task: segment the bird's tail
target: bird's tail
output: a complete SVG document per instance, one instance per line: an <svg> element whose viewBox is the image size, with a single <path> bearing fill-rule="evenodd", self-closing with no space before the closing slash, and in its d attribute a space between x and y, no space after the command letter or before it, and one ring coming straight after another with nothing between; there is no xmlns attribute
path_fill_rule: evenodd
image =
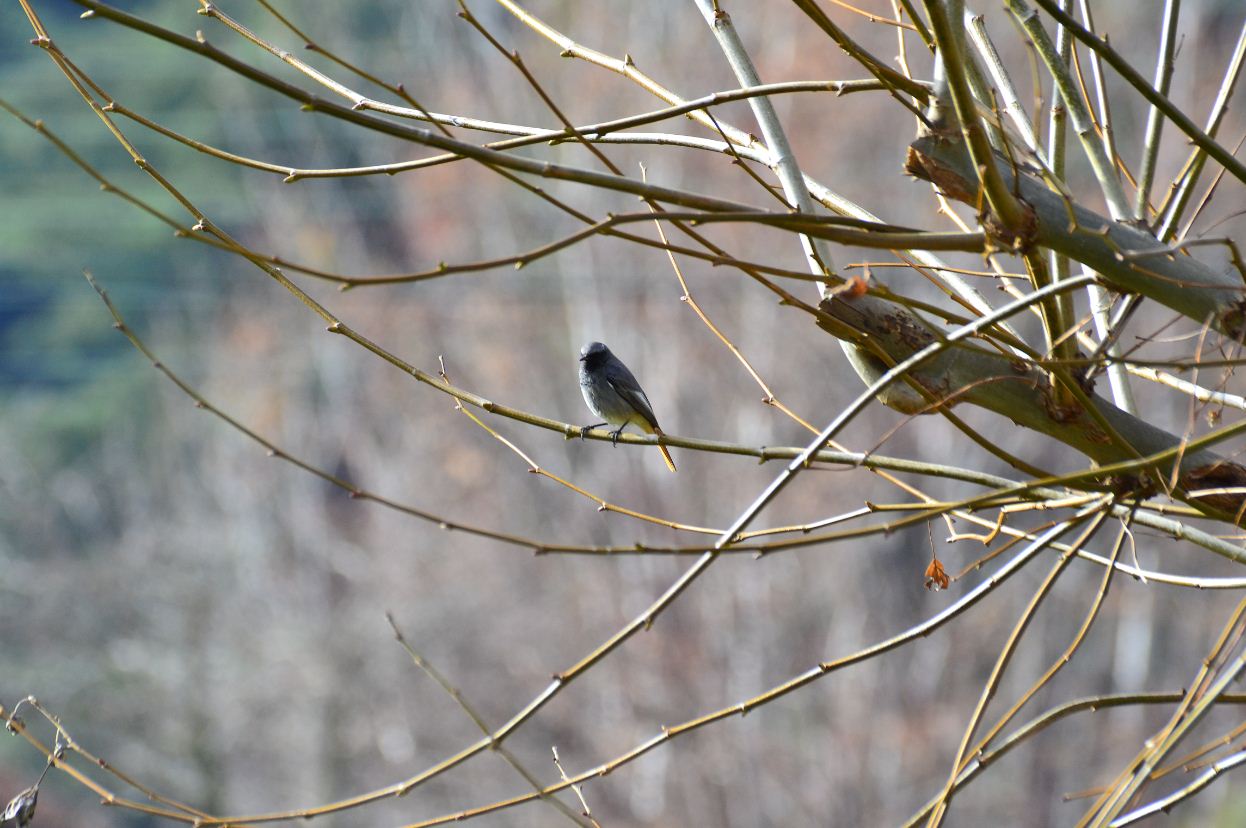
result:
<svg viewBox="0 0 1246 828"><path fill-rule="evenodd" d="M673 459L665 445L658 444L658 448L667 466L671 472L676 472L677 470ZM664 436L662 431L658 428L654 428L653 433L660 436Z"/></svg>

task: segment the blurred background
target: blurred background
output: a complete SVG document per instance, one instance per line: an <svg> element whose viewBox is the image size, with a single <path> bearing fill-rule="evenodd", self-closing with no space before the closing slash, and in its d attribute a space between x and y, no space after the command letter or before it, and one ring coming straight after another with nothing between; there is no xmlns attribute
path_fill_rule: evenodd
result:
<svg viewBox="0 0 1246 828"><path fill-rule="evenodd" d="M57 713L77 742L161 793L218 814L314 806L407 778L480 737L470 718L395 644L385 612L495 728L663 592L692 558L542 555L456 532L359 500L280 460L192 403L125 342L80 272L88 267L157 356L218 407L295 456L379 494L446 518L536 539L583 545L696 544L704 539L598 511L595 503L528 472L524 461L453 408L452 401L339 337L254 266L187 239L106 192L34 130L0 113L0 696L6 706L31 693ZM1001 643L1049 565L1036 562L961 619L919 643L836 673L760 709L680 738L583 789L603 826L900 823L939 789ZM809 435L777 409L690 310L663 252L599 237L524 267L349 291L293 276L348 324L421 369L435 373L440 356L455 383L494 401L571 423L590 422L576 382L578 347L599 338L638 374L667 432L762 446L805 444ZM933 616L978 582L974 574L941 593L922 587L931 542L923 528L717 564L654 625L587 673L506 743L546 784L557 780L551 745L570 774L613 758L674 724L749 698L821 662L851 653ZM118 119L142 153L215 222L253 248L338 273L373 276L510 254L578 230L575 220L466 161L397 176L295 182L211 158ZM199 57L55 2L33 2L59 47L118 101L175 130L244 156L306 168L388 163L426 155L422 149L309 113ZM281 4L312 39L406 89L431 110L551 128L557 122L516 71L456 14L452 2ZM1073 697L1186 686L1240 595L1117 579L1086 645L1016 722ZM780 470L748 458L674 451L680 473L669 475L655 450L577 441L494 417L488 422L545 467L612 503L696 526L725 527ZM1077 714L1012 752L954 799L950 825L1065 825L1086 807L1061 797L1107 782L1169 712L1158 706ZM883 94L779 96L775 101L806 172L889 221L947 230L928 189L900 172L914 119ZM833 340L736 271L681 260L694 296L790 408L821 428L863 388ZM623 56L686 98L737 85L693 3L535 2L530 9L586 46ZM39 49L19 6L0 7L0 96L47 125L114 183L182 219L178 206L143 175ZM475 1L470 8L578 124L654 109L662 104L622 77L565 57L499 7ZM765 81L860 78L863 73L786 3L730 8ZM319 825L398 825L528 791L522 779L489 752L402 798L315 821ZM1242 25L1238 0L1185 2L1179 60L1171 97L1202 121ZM1066 648L1089 607L1103 572L1075 561L1028 632L989 712L997 716ZM909 457L1011 474L939 418L903 419L875 406L840 438L852 448ZM623 171L663 184L762 204L763 194L722 155L668 147L606 146ZM803 523L907 496L863 468L805 472L755 527ZM182 3L130 2L123 7L306 87L306 79ZM101 806L88 791L54 772L44 784L35 825L144 826L156 820ZM1149 77L1159 18L1100 2L1097 25ZM1060 472L1085 465L1083 458L981 412L957 411L1008 450ZM1201 576L1240 574L1221 559L1137 529L1137 554L1143 566ZM795 238L738 227L706 231L744 258L801 270ZM1173 824L1234 825L1246 818L1241 787L1220 783L1177 812ZM44 762L22 739L0 739L0 801L31 783ZM636 200L554 181L541 184L559 198L596 216L641 208ZM1134 384L1155 423L1180 431L1192 413L1187 397ZM895 31L834 9L831 16L886 61L896 55ZM1124 157L1136 159L1146 109L1120 94L1113 106ZM252 2L223 8L284 49L304 45ZM1242 188L1226 188L1207 215L1218 236L1241 232ZM538 802L478 820L483 825L554 825L563 817ZM938 555L955 574L984 551L977 543L945 544L946 526L931 526ZM876 269L875 277L914 297L938 297L912 270ZM529 157L599 169L580 146L521 149ZM1166 132L1157 194L1189 150ZM920 485L934 497L968 496L971 486L929 479ZM301 50L319 68L378 98L384 93ZM718 109L720 119L756 132L745 104ZM1212 737L1241 718L1219 710L1199 733ZM1233 106L1221 134L1231 147L1246 124ZM877 252L838 248L838 264L883 259ZM1016 78L1029 77L1023 48L1007 52ZM1143 308L1139 328L1157 329L1169 316ZM1016 43L1007 19L989 20L1001 43ZM651 129L706 135L679 118ZM929 77L929 59L909 42L917 76ZM812 285L787 285L810 302Z"/></svg>

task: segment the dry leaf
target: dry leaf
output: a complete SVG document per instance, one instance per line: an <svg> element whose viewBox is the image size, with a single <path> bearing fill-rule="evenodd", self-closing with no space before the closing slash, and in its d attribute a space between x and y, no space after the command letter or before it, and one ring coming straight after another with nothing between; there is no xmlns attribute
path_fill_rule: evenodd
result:
<svg viewBox="0 0 1246 828"><path fill-rule="evenodd" d="M950 580L938 558L934 557L931 561L925 572L925 586L928 590L932 589L936 591L948 588Z"/></svg>

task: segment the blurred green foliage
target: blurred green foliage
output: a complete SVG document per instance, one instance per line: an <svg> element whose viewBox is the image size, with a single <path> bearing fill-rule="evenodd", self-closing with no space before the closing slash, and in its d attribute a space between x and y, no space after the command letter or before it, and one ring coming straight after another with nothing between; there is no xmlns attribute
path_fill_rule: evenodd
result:
<svg viewBox="0 0 1246 828"><path fill-rule="evenodd" d="M134 350L111 329L109 317L81 275L84 268L95 272L140 328L172 320L189 335L213 315L223 291L206 279L215 256L186 250L191 243L174 241L167 226L98 188L94 181L47 139L7 113L0 113L0 191L5 208L0 228L0 414L33 473L62 465L87 447L125 409L136 385L152 379L135 371ZM185 55L172 48L139 48L139 38L101 21L80 20L79 8L69 3L41 4L37 9L62 46L106 91L122 90L151 117L209 141L223 142L220 109L188 80ZM13 36L0 40L0 69L7 80L2 95L30 119L38 119L108 179L181 220L184 214L139 171L94 114L82 102L47 55ZM235 187L242 171L227 164L179 163L184 149L164 140L157 141L135 124L121 124L149 156L226 221L242 210L223 196ZM184 32L200 21L182 4L143 2L127 6L149 18ZM10 4L0 15L0 29L27 35L29 28L19 7Z"/></svg>

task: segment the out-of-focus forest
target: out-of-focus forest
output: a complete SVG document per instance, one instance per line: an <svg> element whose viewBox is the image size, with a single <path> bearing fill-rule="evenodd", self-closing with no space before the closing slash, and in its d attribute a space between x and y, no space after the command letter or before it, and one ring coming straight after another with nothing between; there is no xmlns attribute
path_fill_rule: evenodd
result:
<svg viewBox="0 0 1246 828"><path fill-rule="evenodd" d="M437 526L348 493L269 453L180 392L128 343L81 272L88 268L156 357L216 407L295 457L372 492L449 520L531 538L589 546L684 545L706 540L613 512L541 475L437 392L345 340L242 258L181 237L95 182L39 132L0 112L0 703L36 696L80 745L155 791L217 815L312 807L405 779L481 738L474 722L396 641L385 614L494 728L658 597L692 562L687 556L544 554ZM1003 641L1047 567L1024 570L961 618L915 644L836 672L757 709L680 737L581 789L602 826L901 824L937 792ZM573 424L592 423L575 380L580 345L601 339L637 373L666 432L758 446L803 446L811 435L782 413L691 310L665 252L598 236L527 265L347 291L291 272L289 277L375 343L494 402ZM551 746L569 774L604 762L684 721L752 697L804 671L897 634L938 613L978 583L974 571L940 591L923 584L932 549L954 575L984 554L981 544L951 543L938 520L887 533L766 555L727 555L654 622L565 690L504 744L545 785L558 781ZM208 157L126 121L127 134L161 173L246 246L337 273L378 276L509 255L579 230L580 224L482 166L457 163L401 175L293 181ZM398 162L423 150L318 115L191 54L55 2L33 2L61 49L122 103L171 129L243 156L310 169ZM409 91L428 110L554 128L560 124L519 72L446 2L279 3L309 38ZM1241 596L1238 590L1185 589L1118 575L1072 665L1035 696L1033 712L1082 696L1185 687ZM654 448L577 439L480 414L535 462L609 503L693 526L726 527L780 468L751 457L673 450L680 472L668 474ZM1129 706L1071 715L1002 756L984 778L956 793L947 825L1072 825L1087 803L1064 798L1103 784L1170 715L1165 706ZM929 187L901 173L914 122L884 94L774 96L803 171L902 226L937 223ZM728 269L681 258L689 291L788 407L819 428L864 390L834 342L810 320ZM688 98L739 86L694 3L538 2L527 7L585 45L622 56ZM141 173L40 48L19 6L0 8L0 97L43 124L111 181L173 214L178 205ZM577 125L657 108L660 102L620 76L565 56L500 6L476 0L470 10ZM858 78L862 72L790 5L741 3L731 12L765 81ZM525 793L532 788L492 751L403 796L313 820L314 825L399 825ZM996 694L1009 705L1070 645L1103 578L1102 567L1075 560L1031 623ZM1243 13L1238 0L1186 0L1181 11L1182 55L1169 95L1200 121L1233 53ZM836 437L848 448L1012 473L939 416L913 418L876 406ZM755 528L804 523L903 497L869 469L817 465L783 493ZM759 189L721 153L619 143L604 149L626 175L757 203ZM230 33L188 1L124 3L126 9L303 85L308 79ZM55 771L43 781L35 825L146 826L168 822L113 807ZM1137 566L1209 578L1240 575L1240 566L1135 526ZM1159 19L1129 4L1099 2L1094 23L1128 59L1151 71ZM1085 458L990 414L963 413L991 441L1057 472L1084 467ZM1240 785L1216 783L1177 811L1180 825L1235 825L1246 819ZM801 270L800 244L743 224L720 234L760 261ZM0 738L0 801L30 784L46 763L23 739ZM1137 382L1138 405L1150 422L1181 432L1192 415L1189 397ZM644 208L634 197L542 180L549 193L595 215ZM226 9L263 37L292 49L304 45L259 5L236 1ZM895 32L824 4L843 28L884 58L896 54ZM1113 113L1124 156L1136 151L1147 108L1123 93ZM480 825L550 825L566 819L539 801L478 818ZM1215 236L1246 229L1241 186L1208 209ZM909 270L876 266L871 277L933 302L942 295ZM572 142L517 151L557 163L595 166L584 147ZM1158 190L1190 151L1175 133L1160 148ZM1241 713L1217 707L1202 725L1205 737L1233 728ZM956 480L929 480L924 491L951 500L977 490ZM716 107L723 120L756 131L747 103ZM1221 135L1230 148L1246 127L1241 106L1231 106ZM836 246L838 265L884 259L882 251ZM1172 315L1148 304L1134 321L1155 330ZM1030 57L1020 49L1004 59L1028 85ZM673 119L662 130L715 137L687 119ZM28 710L22 718L50 744L55 732ZM342 71L312 50L298 55L328 72ZM1199 324L1184 319L1164 335L1197 335ZM930 77L930 55L912 53L915 74ZM949 254L963 268L982 268L981 256Z"/></svg>

